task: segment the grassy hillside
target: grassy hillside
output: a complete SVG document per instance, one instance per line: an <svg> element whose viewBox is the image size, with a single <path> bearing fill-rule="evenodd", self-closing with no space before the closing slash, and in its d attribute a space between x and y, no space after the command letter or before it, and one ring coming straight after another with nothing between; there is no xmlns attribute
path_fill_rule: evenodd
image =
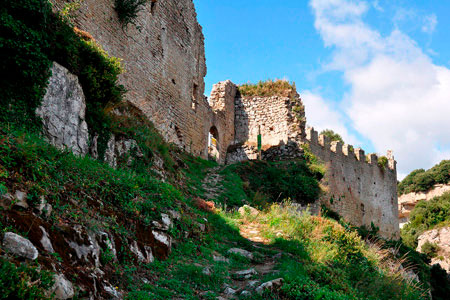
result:
<svg viewBox="0 0 450 300"><path fill-rule="evenodd" d="M164 299L180 297L187 299L213 299L223 293L224 284L235 285L234 275L236 271L257 267L272 257L278 255L271 272L254 274L252 280L265 281L282 277L285 282L281 289L265 292L264 299L426 299L426 284L411 283L401 277L398 259L384 251L377 244L366 244L356 232L330 219L310 216L307 212L299 212L293 204L285 203L269 205L257 216L239 215L226 197L217 206L229 204L227 209L218 208L208 212L198 205L196 184L200 184L215 164L180 154L186 165L178 180L174 175L173 184L163 183L152 176L139 173L131 169L112 169L103 163L87 158L79 158L48 145L40 138L32 134L16 132L8 133L2 130L0 145L1 193L18 189L28 191L28 210L14 207L3 210L1 220L2 232L14 231L33 240L38 225L46 227L53 238L67 226L83 224L95 232L109 232L118 244L126 245L130 239L140 240L139 232L169 208L181 212L182 216L170 233L176 240L173 252L165 259L159 258L153 264L139 263L127 247L118 247L117 262L109 258L106 249L100 266L108 280L130 299ZM55 247L55 254L41 252L37 262L45 269L52 264L63 267L70 280L79 284L84 282L85 276L72 267L66 249ZM249 224L258 224L264 243L255 243L243 237L243 228ZM37 219L32 215L42 195L54 208L49 218L43 216ZM23 262L3 253L2 267L10 274L17 272L4 258L24 269ZM253 252L254 259L248 259L227 251L237 247ZM3 288L19 292L18 283L3 279ZM224 192L230 191L226 183L236 173L224 172ZM49 284L33 287L38 291L28 291L38 298L43 298L40 290ZM266 182L252 183L256 190L263 187ZM227 261L214 261L213 255L226 257ZM207 229L203 232L197 224L205 224ZM234 180L245 187L240 176ZM250 299L262 299L254 294ZM238 164L232 168L246 167ZM84 292L78 291L80 298Z"/></svg>
<svg viewBox="0 0 450 300"><path fill-rule="evenodd" d="M67 18L52 13L50 4L45 0L3 1L0 5L0 56L3 60L1 69L11 75L0 83L3 94L0 101L4 109L0 114L0 228L2 239L5 232L13 232L29 240L38 249L39 257L34 261L12 254L2 242L0 249L0 299L51 299L54 295L48 292L54 281L53 275L62 273L75 287L75 299L82 299L94 294L97 299L109 299L116 293L127 299L215 299L220 296L230 298L232 290L241 299L428 299L430 272L421 257L412 251L408 255L403 245L367 241L349 224L300 211L295 202L307 204L317 199L324 170L311 155L299 160L280 162L249 162L225 167L192 156L166 143L155 129L137 109L122 102L123 88L116 82L121 69L119 59L109 57L88 34L74 29ZM74 156L70 151L59 150L47 143L40 133L41 121L33 114L43 96L52 60L56 61L78 76L86 96L89 131L100 136L98 159ZM143 155L138 156L131 153L113 169L103 161L102 153L111 134L136 140ZM247 92L267 95L296 91L289 83L276 81L249 87ZM280 287L255 292L254 288L269 280L279 278L284 282ZM411 281L408 270L418 272L421 283ZM259 212L248 208L238 213L237 209L246 203L259 208ZM162 161L163 177L154 166L158 157ZM235 248L248 251L251 255L236 255ZM51 249L45 245L45 235L51 242ZM21 201L16 197L18 193L27 195ZM170 225L163 226L170 213ZM119 110L120 114L110 113Z"/></svg>

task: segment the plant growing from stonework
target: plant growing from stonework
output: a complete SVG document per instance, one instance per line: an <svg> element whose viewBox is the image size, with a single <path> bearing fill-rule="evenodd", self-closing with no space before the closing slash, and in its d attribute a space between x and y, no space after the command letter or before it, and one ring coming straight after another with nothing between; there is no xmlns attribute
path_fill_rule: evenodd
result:
<svg viewBox="0 0 450 300"><path fill-rule="evenodd" d="M380 168L385 169L386 169L386 168L388 164L388 158L384 156L382 156L378 158L378 166L379 164Z"/></svg>
<svg viewBox="0 0 450 300"><path fill-rule="evenodd" d="M124 28L125 28L130 24L136 25L135 20L139 12L143 10L145 5L149 0L115 0L114 5L114 9L116 10L119 20Z"/></svg>

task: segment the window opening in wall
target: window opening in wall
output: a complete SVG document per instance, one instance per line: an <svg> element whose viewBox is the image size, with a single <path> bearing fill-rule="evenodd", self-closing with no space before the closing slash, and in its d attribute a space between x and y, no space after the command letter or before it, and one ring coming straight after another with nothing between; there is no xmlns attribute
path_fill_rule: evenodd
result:
<svg viewBox="0 0 450 300"><path fill-rule="evenodd" d="M198 89L198 85L194 83L193 86L193 90L191 100L191 108L195 111L197 107L197 99Z"/></svg>
<svg viewBox="0 0 450 300"><path fill-rule="evenodd" d="M217 128L214 126L213 125L210 129L209 133L208 142L208 158L210 159L217 160L219 157L219 146L218 144L219 140L218 136L219 137Z"/></svg>

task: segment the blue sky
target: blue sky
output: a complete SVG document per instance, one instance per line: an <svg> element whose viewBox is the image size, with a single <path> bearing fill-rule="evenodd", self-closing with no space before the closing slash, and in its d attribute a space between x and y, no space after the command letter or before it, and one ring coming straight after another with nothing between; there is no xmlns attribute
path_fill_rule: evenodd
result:
<svg viewBox="0 0 450 300"><path fill-rule="evenodd" d="M450 135L446 132L450 127L450 77L450 31L450 2L439 0L406 1L402 0L312 0L308 1L294 0L273 1L265 0L194 0L199 20L204 32L208 72L205 79L207 95L215 82L229 79L236 83L254 82L270 78L283 78L295 81L299 92L306 106L308 124L320 130L330 128L340 133L350 143L363 148L368 152L383 154L389 149L393 149L398 161L399 178L417 168L428 168L442 159L450 157Z"/></svg>

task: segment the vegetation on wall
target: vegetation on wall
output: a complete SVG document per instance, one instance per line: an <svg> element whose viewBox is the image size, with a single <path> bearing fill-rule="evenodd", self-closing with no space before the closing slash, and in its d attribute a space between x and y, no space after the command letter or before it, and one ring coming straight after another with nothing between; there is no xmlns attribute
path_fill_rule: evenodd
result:
<svg viewBox="0 0 450 300"><path fill-rule="evenodd" d="M119 20L124 28L131 24L136 25L135 20L139 12L143 10L145 6L150 0L114 0L114 9L116 10Z"/></svg>
<svg viewBox="0 0 450 300"><path fill-rule="evenodd" d="M7 1L2 3L0 7L0 45L0 56L2 63L0 67L3 74L8 74L0 83L3 94L1 98L3 110L0 114L0 123L8 126L33 128L37 131L40 127L40 121L34 112L42 100L50 73L50 68L52 61L56 61L78 77L85 95L87 108L86 117L90 134L99 136L99 153L102 158L109 135L111 126L111 119L105 112L105 108L109 105L120 102L125 91L124 87L118 84L118 76L123 70L118 59L110 56L93 40L79 30L75 31L72 25L63 17L56 15L52 12L51 4L46 0L25 0L21 1Z"/></svg>
<svg viewBox="0 0 450 300"><path fill-rule="evenodd" d="M265 81L260 81L256 84L248 83L237 86L241 96L248 97L260 96L261 97L279 96L290 97L295 96L297 93L295 84L293 81L292 83L286 80L281 80L279 79L273 80L270 79Z"/></svg>
<svg viewBox="0 0 450 300"><path fill-rule="evenodd" d="M321 130L320 135L323 135L329 138L331 142L332 141L336 141L342 143L340 144L345 144L344 140L343 139L340 134L337 133L330 129L326 129L322 131Z"/></svg>
<svg viewBox="0 0 450 300"><path fill-rule="evenodd" d="M419 169L413 171L407 176L402 180L398 186L398 191L399 195L406 194L412 192L424 192L430 189L436 184L447 184L450 180L450 160L443 160L438 164L434 166L429 170Z"/></svg>

